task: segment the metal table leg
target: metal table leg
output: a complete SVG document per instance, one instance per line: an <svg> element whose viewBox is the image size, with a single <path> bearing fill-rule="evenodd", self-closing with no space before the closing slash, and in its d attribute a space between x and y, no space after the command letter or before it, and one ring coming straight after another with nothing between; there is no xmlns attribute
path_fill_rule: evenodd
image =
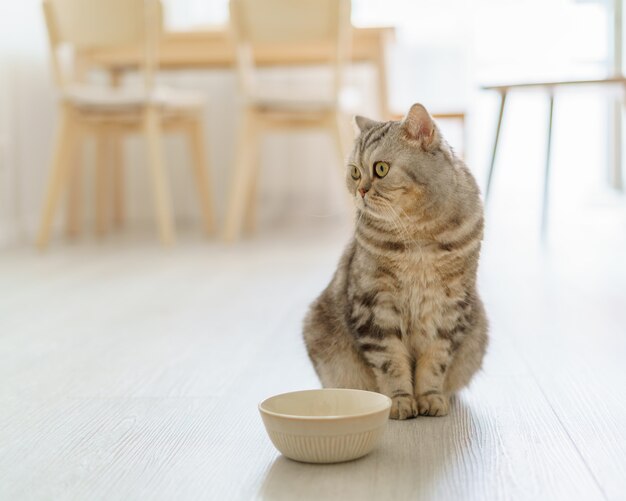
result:
<svg viewBox="0 0 626 501"><path fill-rule="evenodd" d="M546 161L544 176L544 184L542 209L541 232L541 237L544 241L546 234L548 221L549 201L549 182L550 172L552 137L553 112L554 104L554 93L551 91L549 98L549 113L547 142Z"/></svg>
<svg viewBox="0 0 626 501"><path fill-rule="evenodd" d="M500 93L500 101L499 114L497 124L496 132L493 147L491 159L485 190L485 203L487 203L490 195L490 191L494 169L502 122L505 105L506 101L507 93L506 89Z"/></svg>

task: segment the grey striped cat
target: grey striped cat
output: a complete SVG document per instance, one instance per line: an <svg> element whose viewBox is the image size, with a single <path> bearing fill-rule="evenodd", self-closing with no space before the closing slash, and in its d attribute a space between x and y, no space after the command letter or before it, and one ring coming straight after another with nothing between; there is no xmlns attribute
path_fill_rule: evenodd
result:
<svg viewBox="0 0 626 501"><path fill-rule="evenodd" d="M354 121L360 132L347 165L347 186L355 201L357 216L354 234L329 285L312 304L304 322L304 337L309 356L324 387L354 388L381 392L392 398L391 418L406 419L419 415L444 416L448 413L450 395L465 386L481 366L487 343L487 318L476 287L476 276L483 231L483 210L476 182L464 163L454 155L429 114L421 104L414 104L403 121L380 122L357 116Z"/></svg>

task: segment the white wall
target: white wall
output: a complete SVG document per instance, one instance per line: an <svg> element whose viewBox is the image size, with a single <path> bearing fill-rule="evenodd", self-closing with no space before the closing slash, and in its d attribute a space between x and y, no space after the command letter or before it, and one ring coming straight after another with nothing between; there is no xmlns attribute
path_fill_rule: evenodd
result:
<svg viewBox="0 0 626 501"><path fill-rule="evenodd" d="M39 186L43 171L43 165L52 135L50 124L53 111L54 95L49 76L44 28L40 1L27 0L20 2L0 2L0 242L12 242L23 238L32 206L38 205Z"/></svg>

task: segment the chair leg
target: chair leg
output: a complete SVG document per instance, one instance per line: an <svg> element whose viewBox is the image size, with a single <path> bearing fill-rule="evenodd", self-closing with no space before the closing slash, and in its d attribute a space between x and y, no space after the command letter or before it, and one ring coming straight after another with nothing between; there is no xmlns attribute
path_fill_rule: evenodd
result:
<svg viewBox="0 0 626 501"><path fill-rule="evenodd" d="M241 231L247 201L246 199L250 192L250 186L252 181L251 166L251 159L254 158L252 149L256 147L256 119L253 112L247 111L243 113L239 130L236 159L234 173L231 186L231 190L223 236L226 241L232 242L237 239Z"/></svg>
<svg viewBox="0 0 626 501"><path fill-rule="evenodd" d="M172 244L175 240L172 216L170 195L168 183L164 165L160 119L158 111L153 108L149 107L144 111L143 122L143 128L147 144L149 169L152 177L155 201L155 207L160 236L162 243L166 245Z"/></svg>
<svg viewBox="0 0 626 501"><path fill-rule="evenodd" d="M330 120L330 126L335 143L339 161L339 171L338 169L340 186L345 189L345 172L347 159L350 145L349 144L348 134L342 115L338 113L332 116ZM349 212L354 211L354 202L352 194L346 192L344 199Z"/></svg>
<svg viewBox="0 0 626 501"><path fill-rule="evenodd" d="M77 133L75 138L76 144L75 148L70 154L70 158L68 186L66 214L66 237L73 238L79 235L81 231L82 221L82 201L83 196L82 189L83 185L82 144L82 138Z"/></svg>
<svg viewBox="0 0 626 501"><path fill-rule="evenodd" d="M335 142L342 174L343 174L343 169L347 160L349 146L343 124L343 117L338 112L330 117L330 127L332 131Z"/></svg>
<svg viewBox="0 0 626 501"><path fill-rule="evenodd" d="M70 155L73 143L74 127L72 112L67 106L62 106L60 112L60 119L52 165L42 212L36 243L40 249L44 249L48 244L50 232L58 202L68 178Z"/></svg>
<svg viewBox="0 0 626 501"><path fill-rule="evenodd" d="M191 122L188 129L188 136L190 143L193 170L198 191L205 231L208 235L214 231L214 218L212 194L211 192L212 186L207 160L208 156L201 117L198 117Z"/></svg>
<svg viewBox="0 0 626 501"><path fill-rule="evenodd" d="M251 155L249 159L250 177L250 184L247 199L244 225L244 229L246 232L253 233L256 231L259 184L259 175L261 159L259 154ZM254 136L247 139L247 140L253 152L259 150L258 137Z"/></svg>
<svg viewBox="0 0 626 501"><path fill-rule="evenodd" d="M107 197L109 189L109 177L107 157L108 135L101 127L96 133L96 146L95 183L94 187L95 191L95 208L96 234L101 237L106 233L108 224L107 217Z"/></svg>
<svg viewBox="0 0 626 501"><path fill-rule="evenodd" d="M491 159L489 168L484 197L486 203L488 202L490 195L492 180L495 164L498 145L500 136L501 128L505 106L506 102L507 92L505 91L500 94L500 105L498 118L495 137L493 146Z"/></svg>
<svg viewBox="0 0 626 501"><path fill-rule="evenodd" d="M118 131L113 131L110 137L110 149L112 157L112 184L113 206L113 221L115 226L119 227L123 226L125 220L124 189L125 185L124 180L124 163L123 140L123 134Z"/></svg>

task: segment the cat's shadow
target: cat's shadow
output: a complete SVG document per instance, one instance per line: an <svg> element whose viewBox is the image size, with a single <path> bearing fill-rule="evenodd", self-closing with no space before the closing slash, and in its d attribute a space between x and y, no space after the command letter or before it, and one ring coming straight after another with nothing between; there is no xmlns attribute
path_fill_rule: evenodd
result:
<svg viewBox="0 0 626 501"><path fill-rule="evenodd" d="M476 447L476 421L472 409L459 398L455 398L452 403L451 412L446 418L421 417L403 422L391 421L379 447L366 457L350 462L326 465L304 464L279 456L267 472L259 494L261 499L272 501L280 500L337 499L369 499L384 492L392 499L439 497L441 482L464 462L472 447Z"/></svg>

